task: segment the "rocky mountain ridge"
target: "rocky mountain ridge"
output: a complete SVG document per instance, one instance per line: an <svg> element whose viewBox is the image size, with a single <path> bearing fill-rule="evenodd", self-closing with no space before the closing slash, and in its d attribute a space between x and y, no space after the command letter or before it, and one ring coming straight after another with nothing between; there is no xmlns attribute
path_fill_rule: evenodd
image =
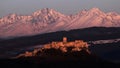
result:
<svg viewBox="0 0 120 68"><path fill-rule="evenodd" d="M0 37L9 37L24 36L40 34L52 32L67 30L78 29L82 28L95 27L120 27L120 15L114 12L105 13L101 11L101 10L97 8L93 8L89 10L84 10L74 15L66 15L56 11L56 10L51 9L47 8L46 8L35 12L30 15L23 15L11 14L7 16L5 16L1 18L0 19Z"/></svg>

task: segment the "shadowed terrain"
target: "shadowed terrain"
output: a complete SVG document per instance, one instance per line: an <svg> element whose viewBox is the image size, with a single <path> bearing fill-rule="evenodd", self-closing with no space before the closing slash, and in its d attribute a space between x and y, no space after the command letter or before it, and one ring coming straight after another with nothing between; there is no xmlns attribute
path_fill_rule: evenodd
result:
<svg viewBox="0 0 120 68"><path fill-rule="evenodd" d="M77 30L63 31L56 32L43 34L32 36L28 36L13 38L5 39L1 39L0 42L0 55L1 57L5 57L7 55L7 56L12 56L11 51L16 53L12 53L15 54L16 54L22 51L24 51L24 49L29 47L31 46L40 45L52 42L53 41L61 41L63 37L65 37L69 38L68 41L72 41L74 40L81 39L87 42L89 41L104 40L109 39L107 40L112 39L120 38L120 28L118 27L119 28L115 27L117 28L113 27L109 28L103 27L91 27L93 28L78 29ZM7 53L6 52L7 50ZM9 54L10 52L10 55Z"/></svg>
<svg viewBox="0 0 120 68"><path fill-rule="evenodd" d="M47 50L46 51L47 55L33 57L23 57L16 59L4 59L0 60L0 65L6 68L12 67L13 68L37 68L44 67L42 68L46 67L51 68L49 67L58 68L64 67L69 68L78 68L82 67L87 68L89 67L92 68L90 67L95 68L105 68L103 67L110 68L119 68L119 64L116 64L109 62L106 61L101 59L94 55L89 54L89 53L84 50L80 51L63 53L58 50L53 49L49 49Z"/></svg>
<svg viewBox="0 0 120 68"><path fill-rule="evenodd" d="M47 67L51 67L50 66L59 68L64 67L75 67L77 68L77 66L80 67L92 67L99 68L104 67L115 68L119 68L119 63L113 63L110 61L108 60L116 58L118 58L114 60L120 59L119 58L119 54L120 46L119 48L120 41L114 43L98 44L94 44L91 42L89 41L103 40L116 39L120 38L120 28L114 27L109 28L103 27L91 27L93 28L77 29L78 30L62 31L56 32L43 34L32 36L20 37L5 39L0 39L0 55L1 59L0 61L0 65L7 67L22 67L30 67L34 68L34 67L38 68L43 66ZM68 41L71 41L81 39L89 43L92 46L89 46L89 50L90 50L92 54L87 54L83 52L70 53L68 53L66 57L65 55L64 57L60 55L58 56L49 55L42 57L27 57L16 59L3 59L3 57L6 58L13 56L15 56L25 51L24 48L26 48L32 46L40 45L42 46L44 44L49 43L53 41L61 41L63 37L65 37L69 38ZM80 53L82 54L86 54L84 56L79 56ZM13 53L14 51L16 53ZM58 51L53 51L56 52ZM11 51L12 53L10 53ZM117 62L116 60L115 62ZM77 55L74 55L75 54ZM84 58L86 59L83 59Z"/></svg>

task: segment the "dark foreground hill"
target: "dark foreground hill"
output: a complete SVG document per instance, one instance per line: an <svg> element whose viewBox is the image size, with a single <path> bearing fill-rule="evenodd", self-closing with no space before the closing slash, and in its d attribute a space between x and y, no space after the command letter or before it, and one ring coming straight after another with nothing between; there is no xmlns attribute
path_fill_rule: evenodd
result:
<svg viewBox="0 0 120 68"><path fill-rule="evenodd" d="M53 53L57 51L51 51L53 52L49 52L52 50L46 50L50 53L48 54L43 56L27 57L23 57L16 59L4 59L0 60L0 66L4 68L119 68L119 64L115 64L101 59L94 55L89 54L89 53L84 50L76 52L62 53L57 53L59 54L55 53L53 56Z"/></svg>
<svg viewBox="0 0 120 68"><path fill-rule="evenodd" d="M0 39L0 58L3 57L1 58L5 57L6 58L5 56L7 55L8 57L11 56L11 52L19 52L18 50L32 46L45 44L48 43L52 42L53 41L61 41L63 37L67 37L68 39L68 41L72 41L74 40L81 39L87 42L88 41L102 40L106 39L104 40L109 39L113 39L120 38L120 27L112 27L108 28L104 27L93 27L89 28L81 29L66 31L62 31L50 33L43 34L32 36L28 36L20 37L5 39ZM9 54L10 52L10 56Z"/></svg>
<svg viewBox="0 0 120 68"><path fill-rule="evenodd" d="M68 41L72 41L74 40L81 39L87 41L101 40L102 38L102 40L107 39L113 39L120 38L120 27L93 27L89 28L79 29L67 31L61 31L49 33L37 35L31 36L25 36L13 38L0 40L0 45L9 46L18 46L20 45L25 46L29 45L29 46L41 44L45 44L53 41L61 41L63 37L65 37L69 38Z"/></svg>

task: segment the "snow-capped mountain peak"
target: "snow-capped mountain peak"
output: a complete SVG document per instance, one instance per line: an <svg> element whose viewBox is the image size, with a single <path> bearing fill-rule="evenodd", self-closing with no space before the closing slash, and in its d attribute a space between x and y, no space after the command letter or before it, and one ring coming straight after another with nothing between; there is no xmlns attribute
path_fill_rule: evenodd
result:
<svg viewBox="0 0 120 68"><path fill-rule="evenodd" d="M45 8L40 10L39 10L35 12L32 14L33 16L46 15L64 15L60 13L53 9Z"/></svg>
<svg viewBox="0 0 120 68"><path fill-rule="evenodd" d="M94 8L90 9L90 11L97 12L102 11L98 8Z"/></svg>
<svg viewBox="0 0 120 68"><path fill-rule="evenodd" d="M89 10L88 13L92 15L104 15L106 13L102 12L99 8L93 8Z"/></svg>
<svg viewBox="0 0 120 68"><path fill-rule="evenodd" d="M2 18L0 18L0 37L18 36L32 35L45 33L49 32L53 32L57 31L66 30L77 29L91 27L95 27L93 26L100 27L120 27L120 15L114 12L106 13L102 12L101 10L97 8L93 8L89 10L83 10L80 12L74 15L66 15L59 12L53 9L45 8L40 10L39 10L35 12L30 15L21 15L13 14L6 16Z"/></svg>

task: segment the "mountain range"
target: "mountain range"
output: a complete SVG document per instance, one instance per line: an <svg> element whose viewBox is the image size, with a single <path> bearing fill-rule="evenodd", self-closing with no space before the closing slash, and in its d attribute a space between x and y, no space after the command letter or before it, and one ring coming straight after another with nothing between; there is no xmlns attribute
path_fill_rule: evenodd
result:
<svg viewBox="0 0 120 68"><path fill-rule="evenodd" d="M76 29L86 28L91 27L120 27L120 14L114 12L110 12L106 13L101 11L101 10L97 8L93 8L89 10L83 10L73 15L66 15L56 11L56 10L51 9L47 8L45 8L40 10L39 10L35 12L30 15L24 15L10 14L1 18L0 19L0 36L1 38L10 37L15 37L24 36L40 34L52 32L61 31L66 31Z"/></svg>

